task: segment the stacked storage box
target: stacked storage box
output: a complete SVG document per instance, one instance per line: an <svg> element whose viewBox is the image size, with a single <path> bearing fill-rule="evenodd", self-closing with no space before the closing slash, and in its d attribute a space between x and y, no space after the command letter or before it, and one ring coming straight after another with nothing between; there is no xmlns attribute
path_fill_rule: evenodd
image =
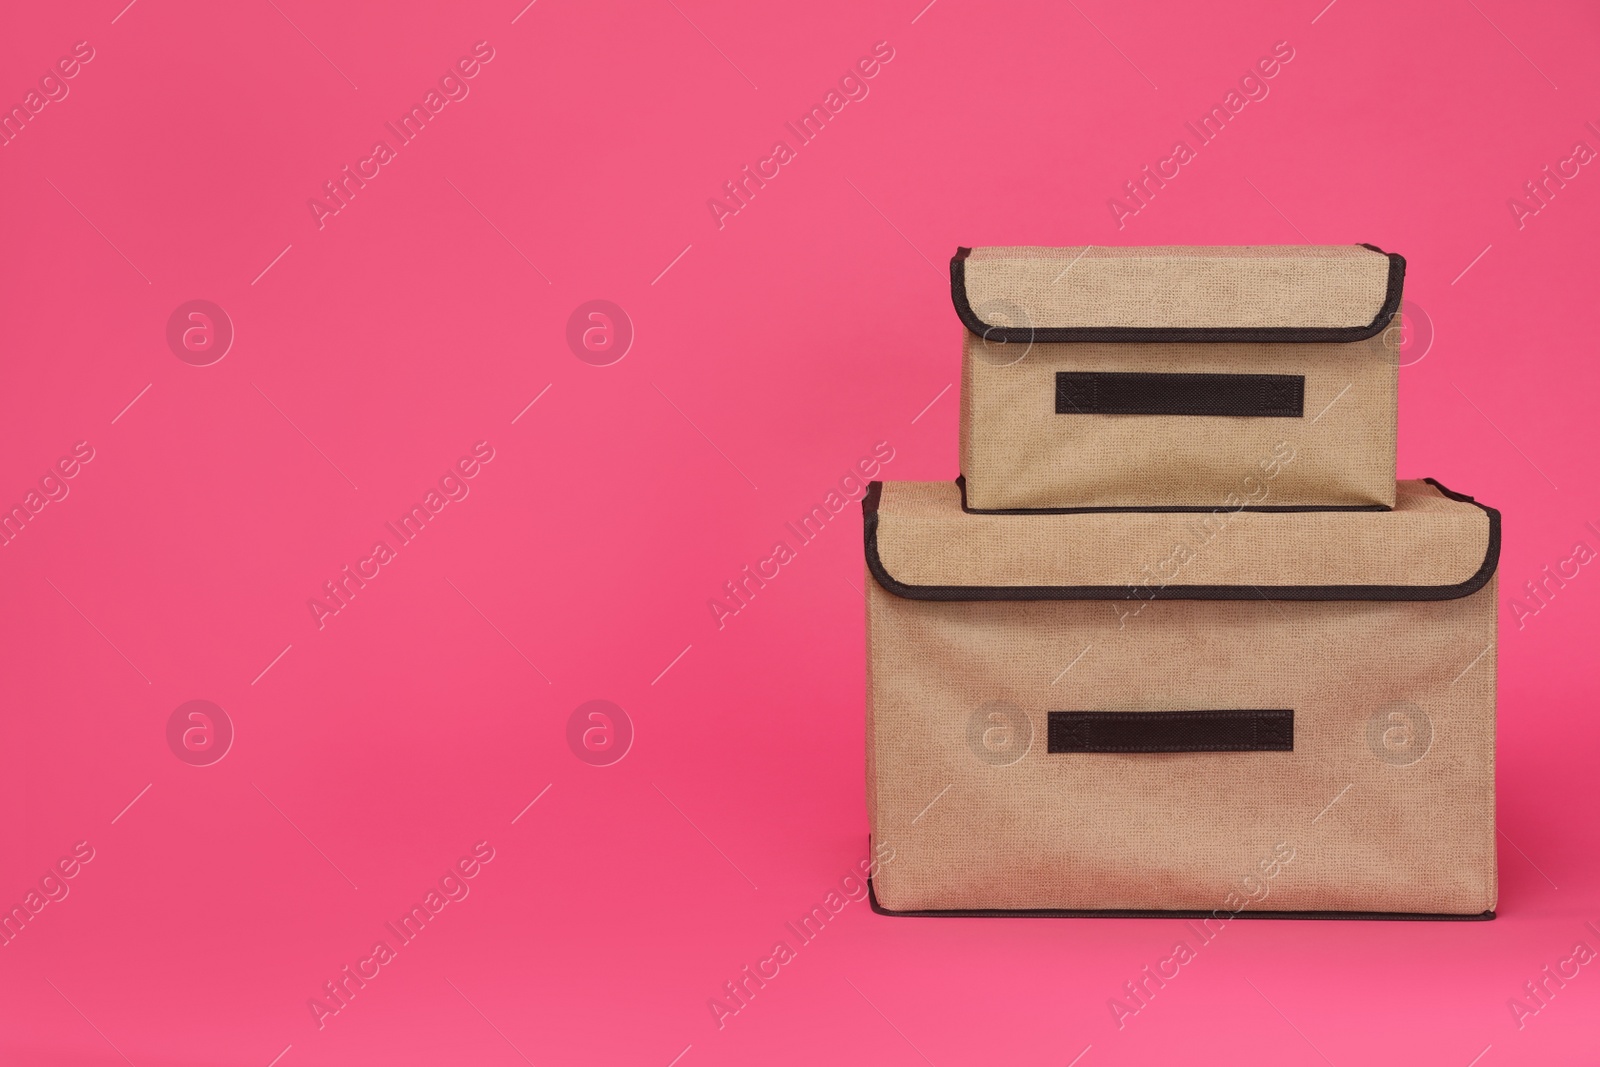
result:
<svg viewBox="0 0 1600 1067"><path fill-rule="evenodd" d="M961 249L951 262L952 297L964 332L959 479L952 483L875 483L863 502L868 579L867 802L879 863L872 887L879 911L916 914L1193 915L1222 921L1237 914L1491 918L1496 903L1494 757L1497 512L1431 480L1395 482L1397 355L1404 260L1371 247Z"/></svg>

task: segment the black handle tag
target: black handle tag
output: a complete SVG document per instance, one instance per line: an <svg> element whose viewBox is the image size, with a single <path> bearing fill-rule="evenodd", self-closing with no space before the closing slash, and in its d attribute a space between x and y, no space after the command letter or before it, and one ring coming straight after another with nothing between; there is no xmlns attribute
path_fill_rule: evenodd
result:
<svg viewBox="0 0 1600 1067"><path fill-rule="evenodd" d="M1304 376L1294 375L1101 372L1062 372L1056 374L1056 414L1212 416L1272 417L1304 417Z"/></svg>
<svg viewBox="0 0 1600 1067"><path fill-rule="evenodd" d="M1293 751L1293 709L1252 709L1155 712L1052 711L1048 713L1048 753L1120 753L1271 751Z"/></svg>

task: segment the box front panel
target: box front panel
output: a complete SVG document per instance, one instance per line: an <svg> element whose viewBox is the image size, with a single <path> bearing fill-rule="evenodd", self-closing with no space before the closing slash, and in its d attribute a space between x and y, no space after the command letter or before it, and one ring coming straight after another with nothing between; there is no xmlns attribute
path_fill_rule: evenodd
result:
<svg viewBox="0 0 1600 1067"><path fill-rule="evenodd" d="M869 578L868 798L874 842L894 849L874 881L879 903L891 911L962 909L1090 909L1330 911L1480 914L1496 901L1494 805L1495 582L1460 600L1433 602L1100 601L932 602L894 598ZM1293 710L1292 751L1051 752L1049 712L1253 711Z"/></svg>
<svg viewBox="0 0 1600 1067"><path fill-rule="evenodd" d="M986 510L1092 507L1392 506L1394 502L1398 323L1370 340L1341 344L992 344L968 332L964 345L961 458L970 508ZM1172 410L1175 398L1186 411L1252 412L1248 414L1128 414L1142 397L1157 410Z"/></svg>

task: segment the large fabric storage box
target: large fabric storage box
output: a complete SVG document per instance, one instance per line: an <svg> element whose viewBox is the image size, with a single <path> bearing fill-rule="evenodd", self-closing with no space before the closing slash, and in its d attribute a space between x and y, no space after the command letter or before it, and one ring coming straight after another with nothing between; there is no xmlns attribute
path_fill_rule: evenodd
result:
<svg viewBox="0 0 1600 1067"><path fill-rule="evenodd" d="M966 331L963 350L960 457L967 507L976 511L1112 508L1325 507L1382 509L1394 504L1399 319L1405 260L1369 246L1102 248L961 248L950 264L953 302ZM1261 476L1284 440L1301 455L1295 466L1267 488Z"/></svg>
<svg viewBox="0 0 1600 1067"><path fill-rule="evenodd" d="M1021 516L968 514L953 483L875 483L863 500L867 573L867 799L874 846L894 849L871 886L880 911L927 914L1303 914L1489 918L1496 904L1494 773L1498 513L1429 481L1403 481L1393 511L1101 512Z"/></svg>

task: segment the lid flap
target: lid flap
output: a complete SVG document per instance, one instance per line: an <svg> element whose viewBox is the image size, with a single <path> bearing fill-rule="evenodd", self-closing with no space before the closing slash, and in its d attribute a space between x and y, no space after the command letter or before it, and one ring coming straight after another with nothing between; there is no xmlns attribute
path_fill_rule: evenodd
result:
<svg viewBox="0 0 1600 1067"><path fill-rule="evenodd" d="M1014 515L964 512L959 486L952 482L875 482L864 500L866 562L878 584L897 597L926 600L1119 600L1127 599L1280 600L1448 600L1466 596L1485 586L1497 567L1500 543L1500 513L1428 480L1399 482L1395 509L1381 512L1334 510L1105 511Z"/></svg>
<svg viewBox="0 0 1600 1067"><path fill-rule="evenodd" d="M1367 244L1338 246L996 247L959 249L951 261L952 299L966 329L992 343L1119 342L1205 342L1322 343L1366 340L1384 331L1400 306L1405 259Z"/></svg>

